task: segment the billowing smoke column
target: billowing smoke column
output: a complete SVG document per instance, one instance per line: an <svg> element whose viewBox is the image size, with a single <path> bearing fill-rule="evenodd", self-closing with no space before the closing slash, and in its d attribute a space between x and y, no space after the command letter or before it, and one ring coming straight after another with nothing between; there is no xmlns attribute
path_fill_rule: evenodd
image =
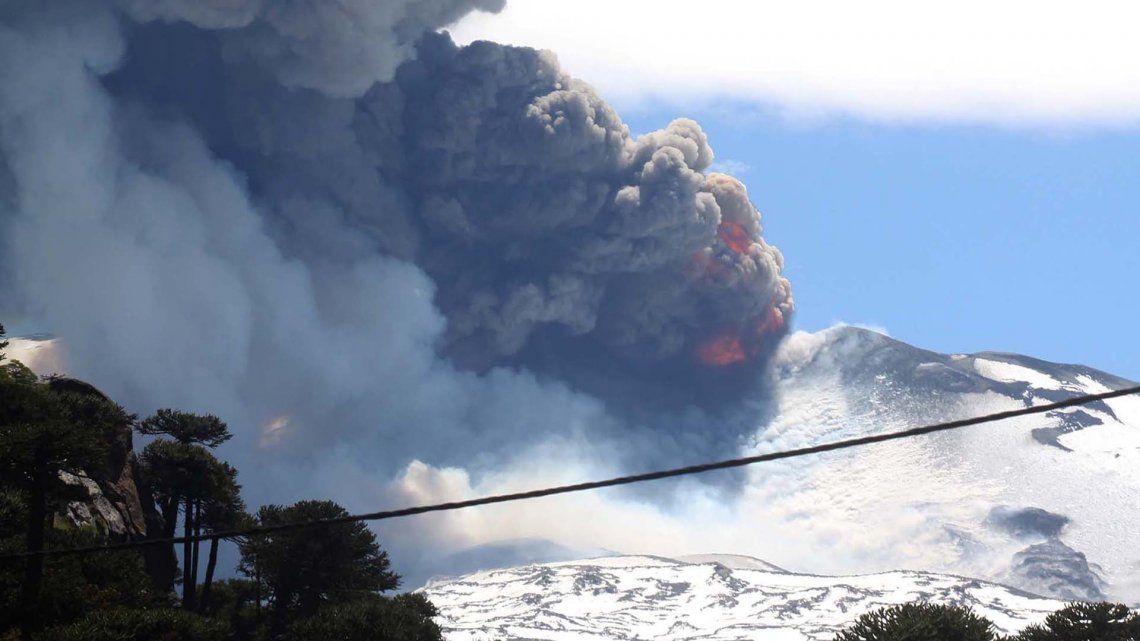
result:
<svg viewBox="0 0 1140 641"><path fill-rule="evenodd" d="M245 142L250 152L269 160L251 171L294 225L311 225L311 193L332 194L350 214L350 224L383 251L414 260L439 286L436 301L449 320L443 351L462 365L480 370L512 360L537 336L571 345L588 341L632 363L657 367L666 361L676 368L729 365L753 359L781 331L792 304L779 252L762 241L759 216L740 182L726 175L704 174L714 156L697 123L685 119L634 140L617 115L588 86L563 74L551 54L481 42L460 50L444 36L430 35L420 42L417 58L400 68L393 83L378 84L353 103L305 93L262 90L240 109L240 129L261 134ZM338 130L285 141L299 122L312 122L314 111ZM365 196L379 188L397 192L386 197L403 204L379 209L385 195Z"/></svg>
<svg viewBox="0 0 1140 641"><path fill-rule="evenodd" d="M474 9L498 10L502 0L11 0L0 7L0 309L42 319L70 342L79 371L140 408L179 404L221 412L233 421L265 422L273 433L249 443L293 443L299 452L318 444L376 442L380 469L411 454L447 460L454 443L477 441L490 452L512 438L612 429L616 423L595 400L567 388L607 389L607 404L643 377L681 388L720 368L760 371L766 352L783 333L793 305L780 253L761 238L760 218L739 180L707 171L714 157L702 130L688 119L636 138L590 87L564 74L551 53L481 42L461 49L435 31Z"/></svg>
<svg viewBox="0 0 1140 641"><path fill-rule="evenodd" d="M740 182L728 176L704 173L714 157L704 134L693 120L676 120L665 129L633 140L616 114L589 87L561 73L550 54L480 42L459 51L442 36L425 40L418 59L401 70L396 85L406 95L408 158L414 160L402 175L415 187L417 216L424 232L417 260L440 285L439 302L449 319L446 350L462 362L484 367L523 351L536 333L592 340L626 360L655 367L670 361L692 370L694 364L725 365L750 359L781 330L792 305L786 280L781 279L782 256L762 240L758 214ZM735 352L718 344L736 340Z"/></svg>

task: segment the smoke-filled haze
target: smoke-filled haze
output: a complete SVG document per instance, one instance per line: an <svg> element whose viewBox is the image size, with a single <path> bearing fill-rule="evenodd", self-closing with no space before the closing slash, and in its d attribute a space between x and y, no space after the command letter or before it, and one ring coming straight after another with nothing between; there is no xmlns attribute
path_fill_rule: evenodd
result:
<svg viewBox="0 0 1140 641"><path fill-rule="evenodd" d="M735 451L766 407L765 363L790 321L793 303L780 252L763 239L760 215L740 180L708 171L715 154L698 123L680 117L664 129L636 137L591 86L562 72L554 53L482 42L459 48L439 30L472 10L500 10L501 0L442 0L385 2L125 0L39 2L16 0L0 11L0 313L33 320L64 338L69 369L141 413L168 406L223 415L239 437L224 453L238 465L252 503L330 495L356 509L435 495L451 481L480 482L510 473L535 482Z"/></svg>

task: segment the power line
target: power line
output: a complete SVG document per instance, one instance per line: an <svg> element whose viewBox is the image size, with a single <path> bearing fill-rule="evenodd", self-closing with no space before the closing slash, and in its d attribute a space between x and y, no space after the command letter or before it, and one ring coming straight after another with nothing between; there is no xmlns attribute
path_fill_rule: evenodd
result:
<svg viewBox="0 0 1140 641"><path fill-rule="evenodd" d="M36 556L53 557L132 549L155 545L166 545L263 535L285 531L366 521L377 521L486 505L531 499L697 474L840 450L956 429L1012 418L1042 413L1140 393L1140 385L1127 388L1076 397L1053 403L993 413L975 417L789 450L587 482L429 505L425 505L332 518L223 531L201 535L126 541L96 546L31 551L0 555L0 561L12 561Z"/></svg>

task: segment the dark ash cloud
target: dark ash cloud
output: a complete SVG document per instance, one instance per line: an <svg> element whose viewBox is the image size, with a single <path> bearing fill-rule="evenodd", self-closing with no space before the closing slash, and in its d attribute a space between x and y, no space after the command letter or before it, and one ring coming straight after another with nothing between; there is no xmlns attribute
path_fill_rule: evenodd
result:
<svg viewBox="0 0 1140 641"><path fill-rule="evenodd" d="M632 453L731 450L739 433L756 426L754 414L700 402L727 380L750 380L785 329L793 304L780 253L763 240L759 214L737 179L708 171L714 155L698 123L680 118L664 129L634 138L618 116L588 85L563 73L551 53L484 42L461 48L434 31L472 10L497 10L502 0L371 1L149 0L14 2L0 9L0 278L4 310L40 319L68 340L74 369L141 411L167 405L216 411L236 425L243 464L272 478L277 452L301 458L351 444L348 464L384 476L413 456L479 468L502 458L506 444L580 435L616 435L642 443ZM291 468L295 481L265 484L265 495L303 493L302 468ZM645 403L646 397L674 402L664 409Z"/></svg>

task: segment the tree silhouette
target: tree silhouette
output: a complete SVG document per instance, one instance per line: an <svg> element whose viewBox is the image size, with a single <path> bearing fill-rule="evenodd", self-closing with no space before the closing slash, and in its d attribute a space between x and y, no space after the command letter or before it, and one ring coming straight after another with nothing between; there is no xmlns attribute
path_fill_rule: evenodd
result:
<svg viewBox="0 0 1140 641"><path fill-rule="evenodd" d="M400 577L391 571L388 555L380 547L374 534L360 521L282 531L248 537L241 545L241 572L264 588L271 604L271 631L276 634L282 631L286 622L292 618L313 616L323 604L340 603L398 587ZM331 501L302 501L291 506L269 505L262 507L256 515L258 524L262 526L340 518L349 515L344 508Z"/></svg>
<svg viewBox="0 0 1140 641"><path fill-rule="evenodd" d="M290 625L284 637L285 641L311 641L333 639L340 641L440 641L442 637L441 631L432 618L440 613L422 594L412 593L397 596L393 598L379 597L364 598L353 602L324 609L312 617L300 620Z"/></svg>
<svg viewBox="0 0 1140 641"><path fill-rule="evenodd" d="M88 392L68 391L85 388L81 386L53 386L36 380L28 371L17 364L10 364L0 369L0 480L19 491L26 507L25 544L27 550L45 549L47 523L55 504L70 497L74 490L61 479L61 473L80 474L99 465L105 457L112 434L130 429L135 417L87 385ZM36 615L44 569L43 556L32 556L26 561L22 596L23 626L26 632L39 626Z"/></svg>
<svg viewBox="0 0 1140 641"><path fill-rule="evenodd" d="M218 461L208 450L225 442L233 437L227 425L216 416L195 414L173 409L161 409L138 425L138 431L143 434L163 437L147 445L140 458L145 475L151 482L156 502L163 517L166 537L173 538L181 512L184 538L200 535L203 527L203 509L209 509L212 502L229 500L234 497L222 498L228 483L239 493L234 470L232 479L226 480L230 467ZM182 575L183 607L190 610L197 608L197 583L199 563L200 542L187 540L183 544ZM216 540L212 545L212 554L216 564ZM214 570L207 568L211 578Z"/></svg>
<svg viewBox="0 0 1140 641"><path fill-rule="evenodd" d="M195 614L174 609L151 608L147 609L124 609L92 612L86 617L69 625L47 630L41 641L217 641L228 638L226 626Z"/></svg>
<svg viewBox="0 0 1140 641"><path fill-rule="evenodd" d="M919 602L885 607L860 616L855 622L836 636L836 641L996 641L997 637L993 624L986 619L975 614L967 608L932 604Z"/></svg>
<svg viewBox="0 0 1140 641"><path fill-rule="evenodd" d="M1106 602L1087 603L1083 602L1075 602L1060 610L1048 615L1043 625L1033 625L1028 627L1015 637L1015 641L1140 641L1140 613L1132 612L1126 605Z"/></svg>
<svg viewBox="0 0 1140 641"><path fill-rule="evenodd" d="M181 444L196 444L211 448L216 447L232 438L232 434L225 423L218 416L208 415L200 415L173 409L160 409L153 415L139 423L138 430L142 435L167 436Z"/></svg>
<svg viewBox="0 0 1140 641"><path fill-rule="evenodd" d="M237 528L252 524L252 519L246 512L245 504L240 495L241 487L237 482L237 470L225 462L216 462L210 468L206 496L202 501L201 517L196 525L195 531L197 535L203 530L209 534ZM213 538L210 542L210 546L204 581L202 585L200 609L206 609L209 605L217 563L220 538Z"/></svg>

